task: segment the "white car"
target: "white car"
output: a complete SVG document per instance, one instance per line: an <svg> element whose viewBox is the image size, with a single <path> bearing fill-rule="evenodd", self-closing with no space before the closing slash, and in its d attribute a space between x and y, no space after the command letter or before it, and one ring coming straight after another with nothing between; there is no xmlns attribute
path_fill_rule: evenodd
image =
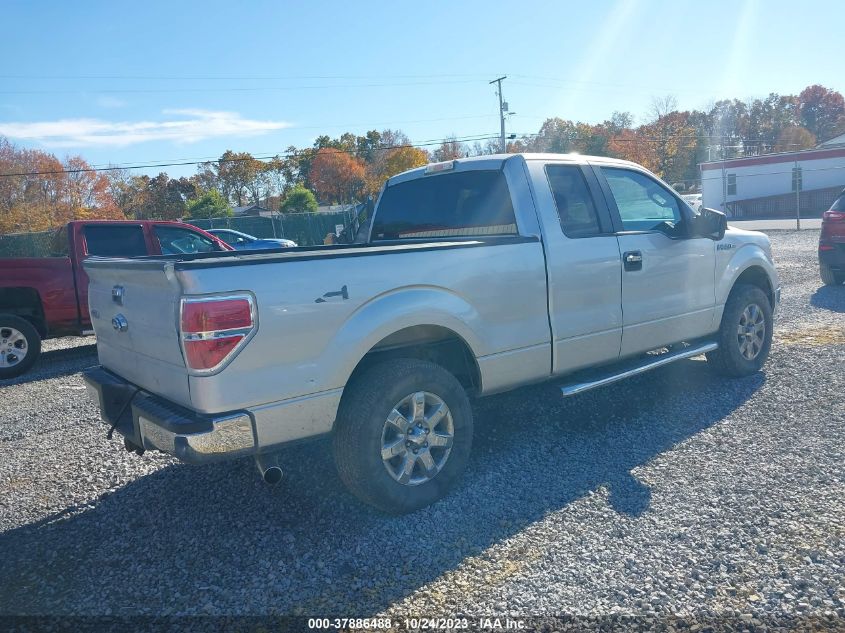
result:
<svg viewBox="0 0 845 633"><path fill-rule="evenodd" d="M702 194L687 194L681 196L693 210L697 212L701 209L702 205Z"/></svg>

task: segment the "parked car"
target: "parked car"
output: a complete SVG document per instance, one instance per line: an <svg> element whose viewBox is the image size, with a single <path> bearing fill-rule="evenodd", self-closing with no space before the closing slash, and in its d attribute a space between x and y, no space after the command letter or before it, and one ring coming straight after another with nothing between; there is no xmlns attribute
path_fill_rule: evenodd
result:
<svg viewBox="0 0 845 633"><path fill-rule="evenodd" d="M702 207L703 203L703 198L702 194L698 193L699 194L685 194L681 196L687 204L696 212Z"/></svg>
<svg viewBox="0 0 845 633"><path fill-rule="evenodd" d="M826 285L840 285L845 283L845 189L832 204L829 210L823 214L818 250L821 281Z"/></svg>
<svg viewBox="0 0 845 633"><path fill-rule="evenodd" d="M428 165L389 178L378 200L366 242L267 254L216 253L130 260L87 260L91 304L101 366L83 374L104 421L123 435L128 450L156 449L193 463L252 454L266 481L281 479L277 449L284 444L329 434L340 479L362 500L390 513L403 513L426 506L445 494L466 467L474 433L470 396L483 396L542 381L560 380L563 396L573 395L678 360L704 354L716 371L734 377L758 372L770 350L774 311L781 293L768 238L762 233L728 228L723 213L704 208L697 214L667 185L638 164L613 159L573 155L521 154L477 157ZM122 290L120 305L112 299L117 288Z"/></svg>
<svg viewBox="0 0 845 633"><path fill-rule="evenodd" d="M233 250L227 244L197 228L183 223L158 221L74 221L57 230L52 237L49 250L44 257L0 258L0 379L14 377L27 371L38 359L42 339L70 335L92 334L88 305L88 277L81 264L88 255L107 257L129 257L143 255L179 255Z"/></svg>
<svg viewBox="0 0 845 633"><path fill-rule="evenodd" d="M237 250L277 249L278 248L292 248L297 246L296 242L287 239L267 238L258 238L239 231L228 229L209 229L208 232L214 235L228 244Z"/></svg>

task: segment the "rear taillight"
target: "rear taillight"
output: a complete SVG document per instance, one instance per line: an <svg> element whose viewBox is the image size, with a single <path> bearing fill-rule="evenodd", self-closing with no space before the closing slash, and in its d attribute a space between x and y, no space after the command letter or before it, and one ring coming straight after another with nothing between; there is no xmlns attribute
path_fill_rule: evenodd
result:
<svg viewBox="0 0 845 633"><path fill-rule="evenodd" d="M822 216L824 221L838 222L839 221L845 221L845 212L836 211L832 210L827 210Z"/></svg>
<svg viewBox="0 0 845 633"><path fill-rule="evenodd" d="M188 368L202 373L212 373L233 357L243 346L255 330L256 322L254 301L251 295L230 295L223 297L183 298L181 302L180 319L180 332L185 361Z"/></svg>

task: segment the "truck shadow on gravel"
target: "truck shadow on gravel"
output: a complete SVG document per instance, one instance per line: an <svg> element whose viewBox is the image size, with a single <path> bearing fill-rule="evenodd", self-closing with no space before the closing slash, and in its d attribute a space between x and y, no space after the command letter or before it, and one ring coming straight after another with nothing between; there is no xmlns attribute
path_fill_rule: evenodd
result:
<svg viewBox="0 0 845 633"><path fill-rule="evenodd" d="M815 307L835 312L845 312L845 286L821 286L811 295L810 300L811 305Z"/></svg>
<svg viewBox="0 0 845 633"><path fill-rule="evenodd" d="M84 369L97 364L97 353L96 344L91 344L47 351L43 352L33 368L24 374L16 378L5 380L0 380L0 387L16 385L39 381L40 380L65 376L77 373Z"/></svg>
<svg viewBox="0 0 845 633"><path fill-rule="evenodd" d="M607 487L607 502L618 512L637 517L649 511L652 492L630 471L718 422L748 400L766 381L763 373L734 382L715 376L702 361L690 360L606 388L563 400L554 384L527 388L475 402L476 436L473 456L465 477L444 501L405 517L386 517L360 504L344 491L335 473L326 441L286 449L287 480L274 489L261 484L250 460L195 467L162 462L160 470L138 478L82 508L73 508L0 535L0 547L5 559L0 578L0 613L74 613L111 614L226 613L364 616L382 611L479 554L584 496Z"/></svg>

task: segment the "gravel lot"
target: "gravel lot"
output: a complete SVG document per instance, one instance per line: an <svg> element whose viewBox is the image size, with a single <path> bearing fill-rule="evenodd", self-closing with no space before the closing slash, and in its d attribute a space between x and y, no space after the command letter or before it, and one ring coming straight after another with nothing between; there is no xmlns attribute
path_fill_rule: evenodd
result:
<svg viewBox="0 0 845 633"><path fill-rule="evenodd" d="M783 284L783 300L770 360L761 374L734 381L713 376L702 360L689 360L620 384L562 401L554 385L527 388L475 403L477 437L471 464L460 486L444 501L408 517L387 518L359 504L341 488L324 442L292 448L285 452L288 479L276 489L262 485L250 460L195 468L149 452L141 458L124 452L117 437L109 442L77 372L97 361L92 339L52 341L36 372L0 387L0 614L264 614L436 616L459 614L633 615L750 618L815 615L845 628L845 288L820 288L815 252L819 231L772 232L775 255Z"/></svg>

